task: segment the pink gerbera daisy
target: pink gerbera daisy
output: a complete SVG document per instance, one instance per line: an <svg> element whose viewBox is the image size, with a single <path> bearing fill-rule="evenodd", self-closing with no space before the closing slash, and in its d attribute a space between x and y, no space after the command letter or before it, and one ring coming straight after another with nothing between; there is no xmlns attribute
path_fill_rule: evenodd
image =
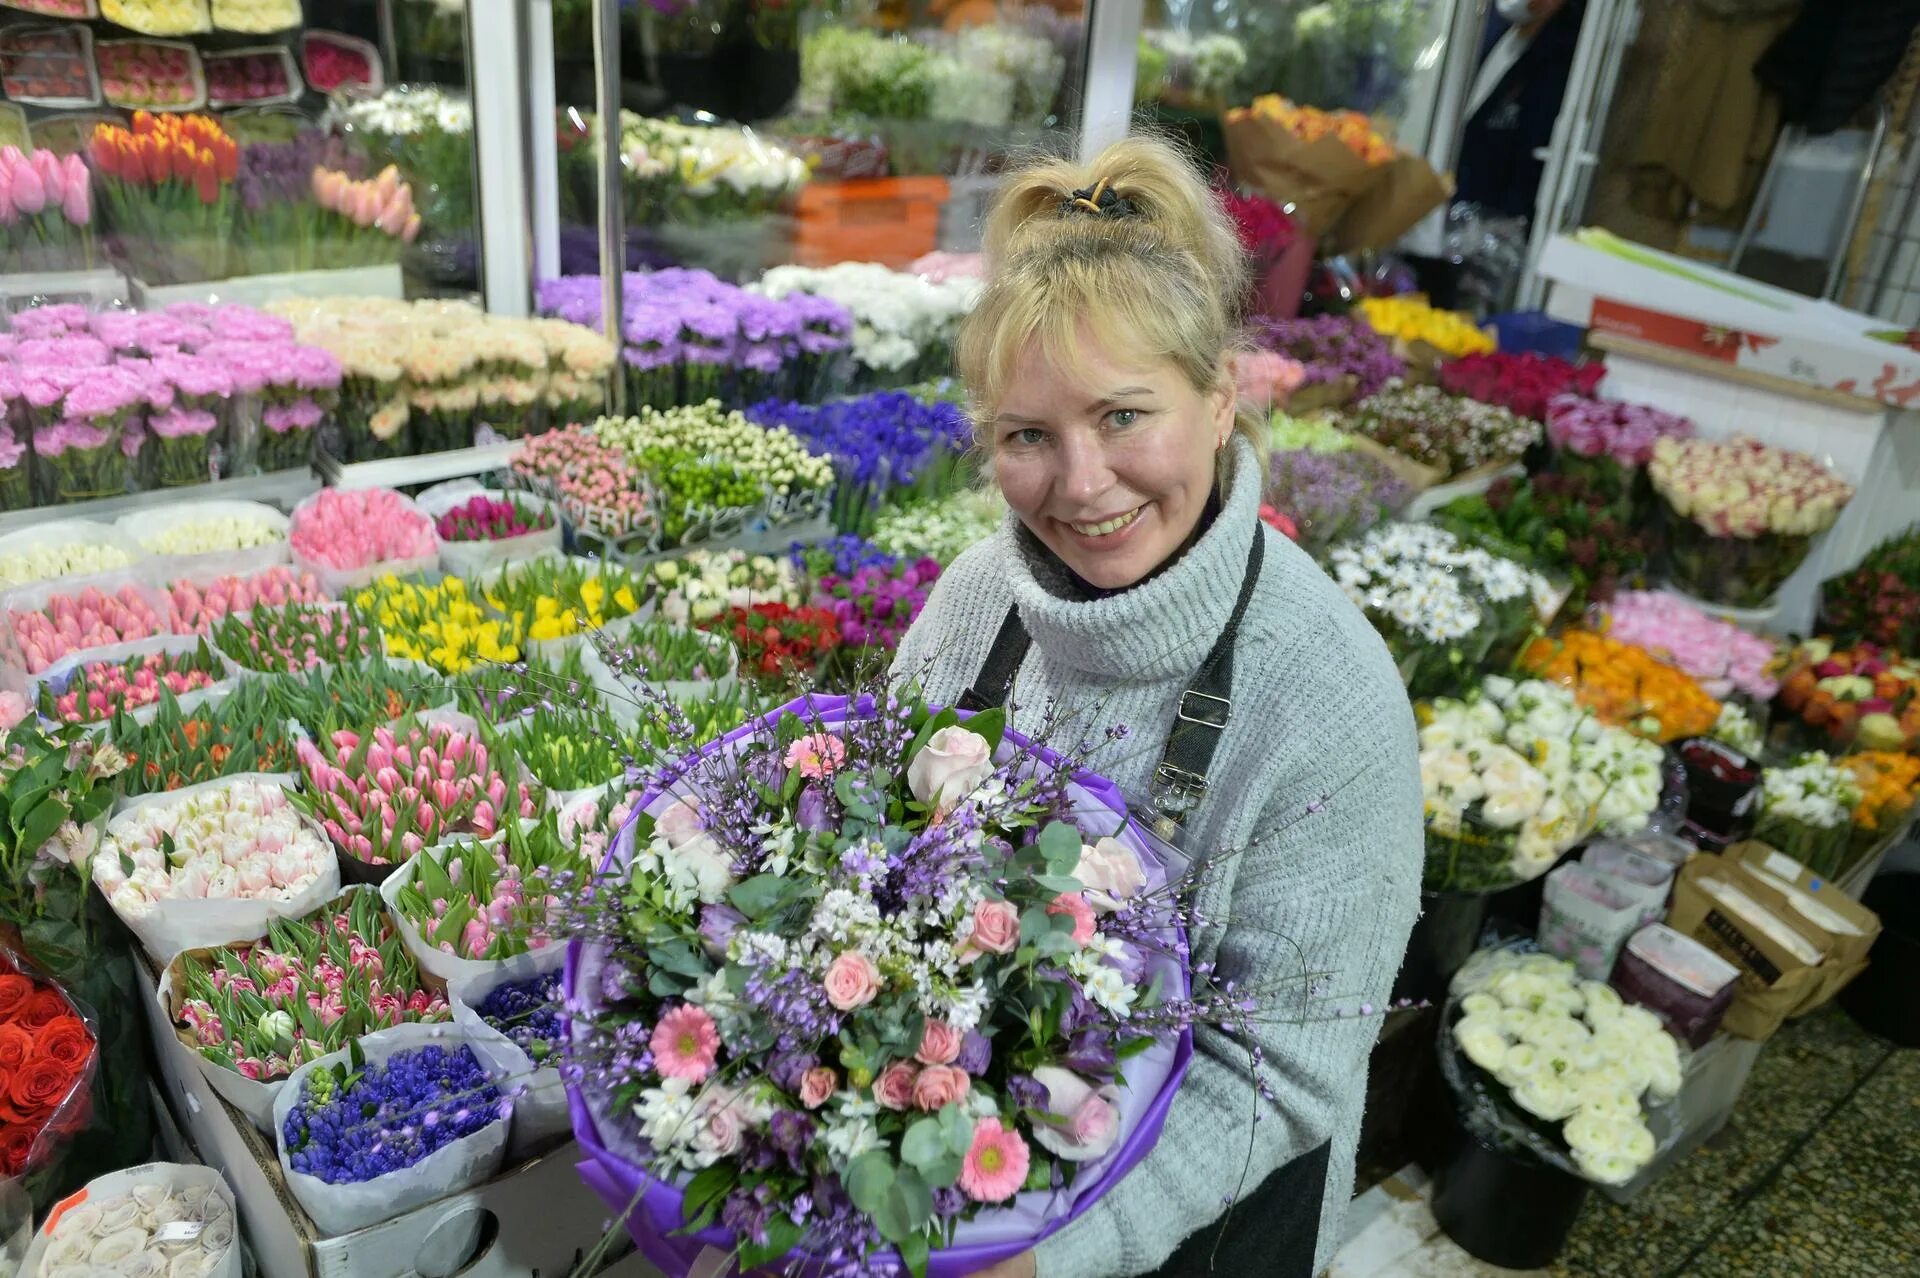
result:
<svg viewBox="0 0 1920 1278"><path fill-rule="evenodd" d="M1003 1202L1016 1194L1027 1179L1030 1157L1028 1147L1018 1133L1002 1126L998 1118L980 1119L975 1127L971 1146L964 1159L959 1178L960 1188L977 1202Z"/></svg>
<svg viewBox="0 0 1920 1278"><path fill-rule="evenodd" d="M649 1044L657 1070L664 1078L681 1078L693 1083L701 1082L712 1070L719 1046L719 1039L713 1020L702 1008L690 1005L683 1005L664 1015L654 1028Z"/></svg>
<svg viewBox="0 0 1920 1278"><path fill-rule="evenodd" d="M823 779L831 775L846 759L846 746L838 736L820 731L800 738L788 747L784 757L785 764L790 767L797 767L803 776L812 779Z"/></svg>

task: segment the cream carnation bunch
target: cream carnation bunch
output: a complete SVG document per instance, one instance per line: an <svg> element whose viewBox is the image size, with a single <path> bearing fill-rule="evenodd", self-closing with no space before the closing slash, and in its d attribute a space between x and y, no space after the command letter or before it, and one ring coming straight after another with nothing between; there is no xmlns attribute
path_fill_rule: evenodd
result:
<svg viewBox="0 0 1920 1278"><path fill-rule="evenodd" d="M1680 1045L1651 1010L1625 1003L1607 983L1578 978L1572 963L1545 955L1495 950L1476 953L1453 979L1452 990L1460 1016L1451 1027L1452 1043L1464 1057L1502 1089L1509 1100L1532 1117L1559 1126L1575 1172L1607 1186L1625 1184L1653 1159L1658 1145L1645 1119L1644 1102L1665 1103L1678 1095L1684 1077ZM1476 1115L1510 1131L1516 1125L1500 1117L1497 1106L1490 1117L1483 1109Z"/></svg>
<svg viewBox="0 0 1920 1278"><path fill-rule="evenodd" d="M1713 537L1753 538L1768 533L1786 536L1810 536L1829 529L1853 494L1853 487L1817 460L1797 452L1770 446L1741 435L1722 441L1663 438L1656 443L1648 470L1655 488L1677 514L1694 522Z"/></svg>

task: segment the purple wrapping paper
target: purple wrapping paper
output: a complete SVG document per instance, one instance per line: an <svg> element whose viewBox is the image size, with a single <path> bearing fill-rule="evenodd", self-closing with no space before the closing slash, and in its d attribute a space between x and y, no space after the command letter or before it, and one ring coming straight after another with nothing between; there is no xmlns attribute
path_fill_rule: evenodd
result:
<svg viewBox="0 0 1920 1278"><path fill-rule="evenodd" d="M1184 1029L1171 1044L1159 1044L1129 1062L1128 1077L1137 1085L1122 1091L1121 1114L1126 1136L1103 1158L1081 1164L1075 1183L1062 1191L1021 1193L1007 1208L991 1210L957 1228L954 1246L931 1252L928 1278L961 1278L1025 1251L1077 1218L1135 1166L1157 1142L1166 1113L1192 1058L1192 1032ZM681 1187L660 1180L605 1139L581 1088L567 1086L569 1111L576 1139L588 1156L577 1165L582 1178L626 1224L641 1253L672 1278L686 1278L708 1248L728 1254L736 1245L732 1232L715 1225L693 1234L684 1234ZM724 750L787 712L803 713L829 726L872 711L871 699L816 695L799 698L703 747L702 756ZM1110 780L1081 772L1074 783L1088 800L1114 814L1115 827L1126 810L1124 798ZM582 965L590 960L584 941L571 942L563 975L567 998L583 997L578 988ZM775 1266L754 1272L814 1278L821 1270L798 1249ZM1148 889L1163 885L1169 875L1144 841L1129 832L1126 838L1148 870ZM1188 997L1191 983L1184 968L1163 957L1156 960L1168 973L1167 987ZM610 846L603 871L631 847L632 818ZM663 796L650 790L634 806L635 818ZM1160 1080L1150 1096L1140 1095L1137 1084L1158 1074ZM1009 730L1006 742L1026 746L1026 740ZM1058 760L1054 752L1038 749L1040 758Z"/></svg>

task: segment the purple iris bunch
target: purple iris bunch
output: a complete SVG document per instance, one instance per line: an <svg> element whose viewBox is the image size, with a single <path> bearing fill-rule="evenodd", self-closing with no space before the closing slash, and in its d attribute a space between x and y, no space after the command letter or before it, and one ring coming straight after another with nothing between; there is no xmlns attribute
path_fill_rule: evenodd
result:
<svg viewBox="0 0 1920 1278"><path fill-rule="evenodd" d="M856 646L871 646L892 652L924 607L941 570L937 560L924 558L885 567L875 564L859 566L848 576L830 572L818 581L814 603L833 612L845 643Z"/></svg>
<svg viewBox="0 0 1920 1278"><path fill-rule="evenodd" d="M282 1131L290 1168L332 1184L362 1183L412 1166L436 1151L506 1117L509 1108L469 1047L425 1047L399 1050L383 1062L369 1063L355 1075L344 1065L315 1069L305 1079L305 1092L286 1117Z"/></svg>
<svg viewBox="0 0 1920 1278"><path fill-rule="evenodd" d="M1406 364L1393 353L1391 343L1358 318L1321 314L1310 318L1284 319L1262 318L1255 321L1255 336L1261 346L1299 361L1306 369L1304 384L1311 385L1335 381L1349 374L1356 379L1355 396L1364 399L1406 372Z"/></svg>
<svg viewBox="0 0 1920 1278"><path fill-rule="evenodd" d="M566 1025L561 1013L562 997L560 976L556 974L496 986L475 1008L481 1019L515 1043L538 1065L558 1053L566 1033Z"/></svg>

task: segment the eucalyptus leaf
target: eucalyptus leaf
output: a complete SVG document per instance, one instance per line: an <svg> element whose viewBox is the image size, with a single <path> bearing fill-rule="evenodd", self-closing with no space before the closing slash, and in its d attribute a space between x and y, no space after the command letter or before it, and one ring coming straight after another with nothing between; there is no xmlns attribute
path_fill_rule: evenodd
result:
<svg viewBox="0 0 1920 1278"><path fill-rule="evenodd" d="M849 1198L858 1209L870 1215L876 1212L895 1181L896 1171L892 1158L886 1151L876 1149L863 1154L848 1166L845 1185Z"/></svg>

